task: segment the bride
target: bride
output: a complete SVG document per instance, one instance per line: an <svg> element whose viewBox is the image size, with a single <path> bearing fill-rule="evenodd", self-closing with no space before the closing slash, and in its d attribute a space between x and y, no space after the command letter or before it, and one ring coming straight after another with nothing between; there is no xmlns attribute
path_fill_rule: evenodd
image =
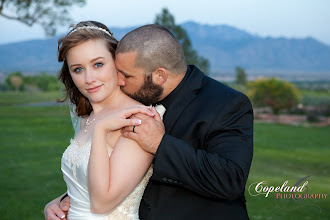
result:
<svg viewBox="0 0 330 220"><path fill-rule="evenodd" d="M64 62L59 77L66 87L66 96L76 107L76 113L81 118L79 130L64 153L61 162L61 167L67 187L67 193L70 197L71 206L68 212L67 220L86 219L92 220L97 219L138 219L138 211L141 198L152 172L151 164L153 155L141 149L136 142L121 136L120 128L127 126L137 126L141 124L141 120L130 118L133 114L140 113L145 114L151 117L160 117L154 108L150 109L125 95L117 84L117 71L114 63L114 59L117 41L106 26L97 22L81 22L77 25L64 37L60 39L58 49L59 53L58 60ZM52 206L58 207L62 195L46 205L45 210L46 219L64 219L63 214L58 216Z"/></svg>

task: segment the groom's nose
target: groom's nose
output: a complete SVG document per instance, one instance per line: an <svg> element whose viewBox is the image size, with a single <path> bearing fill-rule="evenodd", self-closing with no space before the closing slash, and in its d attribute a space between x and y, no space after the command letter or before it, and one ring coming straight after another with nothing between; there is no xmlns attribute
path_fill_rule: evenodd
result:
<svg viewBox="0 0 330 220"><path fill-rule="evenodd" d="M120 86L126 86L126 83L125 78L122 73L118 72L118 80L117 85Z"/></svg>

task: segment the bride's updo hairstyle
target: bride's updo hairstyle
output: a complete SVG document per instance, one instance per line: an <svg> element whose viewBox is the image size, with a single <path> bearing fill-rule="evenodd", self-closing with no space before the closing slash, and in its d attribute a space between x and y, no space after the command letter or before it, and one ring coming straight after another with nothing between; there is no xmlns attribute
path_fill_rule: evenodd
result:
<svg viewBox="0 0 330 220"><path fill-rule="evenodd" d="M65 86L66 95L64 99L59 102L63 102L69 98L72 103L76 105L76 111L78 116L85 116L89 115L92 111L92 107L89 101L78 89L72 80L68 66L66 57L69 50L74 47L89 40L98 39L103 39L107 44L108 49L111 54L113 59L115 59L115 49L116 51L118 41L115 39L110 31L104 24L94 21L84 21L77 24L66 36L59 39L58 44L58 61L63 63L62 69L59 74L59 79Z"/></svg>

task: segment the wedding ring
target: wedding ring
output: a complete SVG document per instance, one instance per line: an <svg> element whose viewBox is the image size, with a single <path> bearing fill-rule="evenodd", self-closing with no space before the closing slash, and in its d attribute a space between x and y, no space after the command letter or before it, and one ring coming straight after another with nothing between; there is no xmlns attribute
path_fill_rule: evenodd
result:
<svg viewBox="0 0 330 220"><path fill-rule="evenodd" d="M133 126L133 133L135 133L135 126Z"/></svg>

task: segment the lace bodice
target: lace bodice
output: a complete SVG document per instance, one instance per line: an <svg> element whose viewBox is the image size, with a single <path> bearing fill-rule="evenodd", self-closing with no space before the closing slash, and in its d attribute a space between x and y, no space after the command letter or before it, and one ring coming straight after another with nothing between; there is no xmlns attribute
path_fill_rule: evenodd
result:
<svg viewBox="0 0 330 220"><path fill-rule="evenodd" d="M96 220L100 219L105 220L105 219L124 220L137 220L138 218L139 205L145 188L152 174L153 170L151 166L141 181L125 200L112 211L109 213L104 215L94 214L90 211L90 201L87 182L87 169L91 147L91 141L89 141L83 145L79 145L77 141L71 138L70 144L63 154L61 164L61 169L63 173L63 177L67 185L67 191L70 198L70 202L71 204L68 215L68 220ZM108 146L108 153L110 158L112 151L112 149Z"/></svg>

